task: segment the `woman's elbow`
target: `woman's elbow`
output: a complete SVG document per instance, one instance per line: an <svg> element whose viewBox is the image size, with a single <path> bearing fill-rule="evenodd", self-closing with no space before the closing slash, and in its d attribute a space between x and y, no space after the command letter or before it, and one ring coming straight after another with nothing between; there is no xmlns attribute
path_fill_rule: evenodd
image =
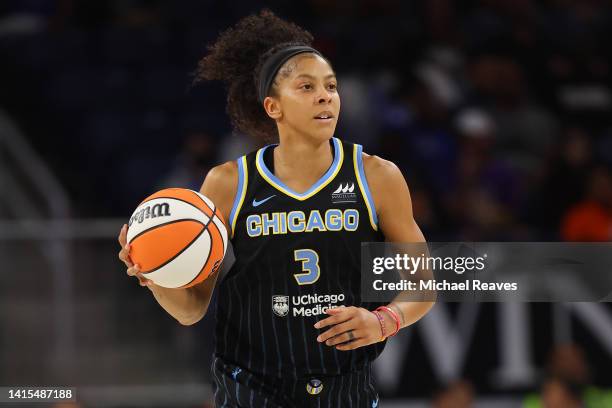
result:
<svg viewBox="0 0 612 408"><path fill-rule="evenodd" d="M178 317L176 318L179 323L184 326L190 326L195 324L201 320L205 315L207 311L207 307L196 313L192 315L188 316L184 316Z"/></svg>

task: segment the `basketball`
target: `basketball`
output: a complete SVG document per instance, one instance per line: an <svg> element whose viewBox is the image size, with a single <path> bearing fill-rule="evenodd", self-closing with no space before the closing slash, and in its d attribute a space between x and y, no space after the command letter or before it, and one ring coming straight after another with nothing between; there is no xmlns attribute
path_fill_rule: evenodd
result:
<svg viewBox="0 0 612 408"><path fill-rule="evenodd" d="M222 215L210 199L195 191L181 188L169 188L158 191L146 198L136 209L130 218L128 225L127 240L131 247L130 256L134 264L138 264L143 275L157 285L168 288L187 288L202 282L211 274L217 271L224 258L227 246L227 232Z"/></svg>

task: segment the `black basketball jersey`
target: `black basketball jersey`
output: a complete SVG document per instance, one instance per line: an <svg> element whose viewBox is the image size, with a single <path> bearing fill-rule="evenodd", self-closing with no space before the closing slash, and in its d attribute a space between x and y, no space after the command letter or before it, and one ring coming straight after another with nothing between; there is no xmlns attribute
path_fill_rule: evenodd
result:
<svg viewBox="0 0 612 408"><path fill-rule="evenodd" d="M273 145L266 146L238 159L239 183L229 222L236 261L219 285L217 297L216 356L266 376L299 378L316 374L329 375L342 374L362 368L379 355L384 347L383 342L349 351L339 351L316 340L317 336L329 328L315 329L313 324L329 316L325 312L326 308L341 306L360 306L371 310L381 304L362 303L360 297L360 242L382 241L383 237L378 228L375 210L363 168L361 146L332 138L330 143L334 156L330 169L307 191L300 194L290 189L273 174Z"/></svg>

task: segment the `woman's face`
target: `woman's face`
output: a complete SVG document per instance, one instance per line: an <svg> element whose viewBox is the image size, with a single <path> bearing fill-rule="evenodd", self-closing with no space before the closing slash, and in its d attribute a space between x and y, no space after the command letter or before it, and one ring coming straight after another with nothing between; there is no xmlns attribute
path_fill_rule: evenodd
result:
<svg viewBox="0 0 612 408"><path fill-rule="evenodd" d="M276 116L271 115L277 122L280 134L285 129L293 133L304 134L319 140L327 140L333 136L336 127L340 109L340 100L337 88L337 81L334 72L326 60L316 54L308 53L295 56L285 63L277 75L275 82L275 95L269 106Z"/></svg>

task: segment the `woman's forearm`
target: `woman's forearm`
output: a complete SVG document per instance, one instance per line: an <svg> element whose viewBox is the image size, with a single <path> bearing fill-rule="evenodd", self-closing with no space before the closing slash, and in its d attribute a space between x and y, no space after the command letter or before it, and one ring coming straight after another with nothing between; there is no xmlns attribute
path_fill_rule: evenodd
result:
<svg viewBox="0 0 612 408"><path fill-rule="evenodd" d="M190 325L195 323L201 319L205 314L210 299L207 301L197 294L193 287L182 289L176 289L166 288L156 285L147 286L152 291L153 295L162 308L179 322L184 325Z"/></svg>
<svg viewBox="0 0 612 408"><path fill-rule="evenodd" d="M416 301L406 302L395 301L387 305L391 308L396 311L400 320L400 328L406 327L420 320L433 306L436 303L432 301Z"/></svg>
<svg viewBox="0 0 612 408"><path fill-rule="evenodd" d="M202 282L194 286L183 289L177 289L165 288L155 285L147 286L153 293L154 297L161 306L165 310L179 322L184 325L191 325L199 321L207 312L219 273L217 271Z"/></svg>

